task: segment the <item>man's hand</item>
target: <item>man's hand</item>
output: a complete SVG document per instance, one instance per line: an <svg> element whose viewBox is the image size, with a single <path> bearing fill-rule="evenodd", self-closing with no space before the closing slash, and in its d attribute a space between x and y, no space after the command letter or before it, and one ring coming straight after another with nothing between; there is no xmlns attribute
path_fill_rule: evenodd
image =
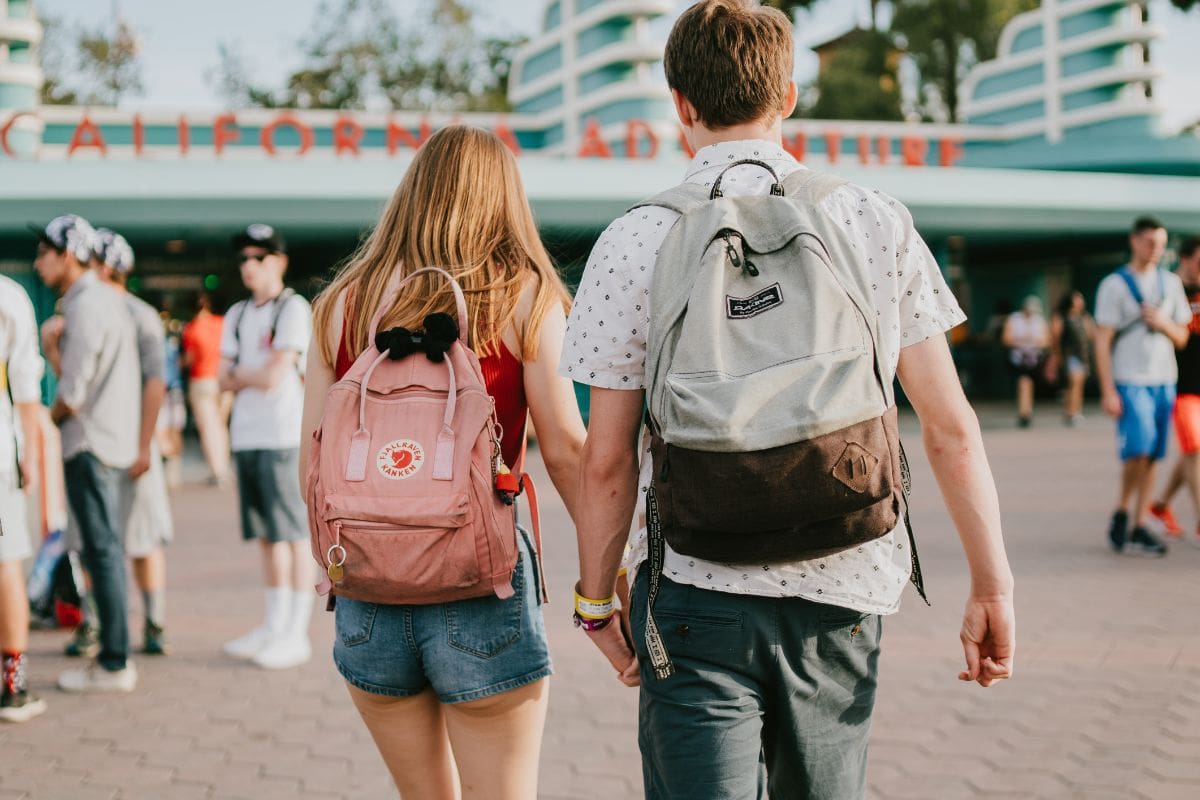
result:
<svg viewBox="0 0 1200 800"><path fill-rule="evenodd" d="M1152 330L1157 332L1166 333L1168 328L1173 322L1168 316L1164 314L1160 307L1148 304L1143 304L1141 314L1143 323Z"/></svg>
<svg viewBox="0 0 1200 800"><path fill-rule="evenodd" d="M626 609L620 609L615 612L616 620L599 630L587 632L588 637L605 656L617 671L620 682L627 686L634 687L640 685L640 673L637 658L627 637L628 622L625 618L628 613Z"/></svg>
<svg viewBox="0 0 1200 800"><path fill-rule="evenodd" d="M134 480L138 479L149 470L151 461L150 447L140 448L137 459L129 469L129 477Z"/></svg>
<svg viewBox="0 0 1200 800"><path fill-rule="evenodd" d="M975 681L984 687L990 687L994 682L1012 677L1015 649L1015 619L1012 596L1006 595L979 597L972 595L967 601L960 638L962 642L967 669L959 673L959 680L966 682Z"/></svg>
<svg viewBox="0 0 1200 800"><path fill-rule="evenodd" d="M1118 392L1115 389L1102 391L1102 407L1105 413L1114 418L1120 418L1123 412L1123 406L1121 398Z"/></svg>

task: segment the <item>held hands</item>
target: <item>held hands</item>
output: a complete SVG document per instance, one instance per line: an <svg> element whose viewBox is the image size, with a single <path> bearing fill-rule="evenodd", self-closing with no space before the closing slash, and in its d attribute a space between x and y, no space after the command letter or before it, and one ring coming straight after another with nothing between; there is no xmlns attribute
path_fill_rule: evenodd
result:
<svg viewBox="0 0 1200 800"><path fill-rule="evenodd" d="M1012 677L1015 648L1015 616L1011 594L983 597L970 596L966 606L960 638L962 642L967 669L959 673L959 680L966 682L974 681L987 688L997 681Z"/></svg>
<svg viewBox="0 0 1200 800"><path fill-rule="evenodd" d="M640 685L640 669L632 644L632 635L628 615L629 599L628 582L623 575L617 580L617 594L605 601L592 601L579 595L579 585L576 586L576 625L583 627L589 639L604 655L616 671L618 680L626 686L635 687ZM588 619L597 608L606 604L610 606L609 616L603 619ZM619 600L620 606L613 604L614 600Z"/></svg>

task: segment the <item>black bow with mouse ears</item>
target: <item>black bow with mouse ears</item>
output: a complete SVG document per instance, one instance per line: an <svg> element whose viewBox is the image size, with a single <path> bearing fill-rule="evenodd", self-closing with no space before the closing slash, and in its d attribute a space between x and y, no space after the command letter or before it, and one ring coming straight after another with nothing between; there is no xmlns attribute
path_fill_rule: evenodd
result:
<svg viewBox="0 0 1200 800"><path fill-rule="evenodd" d="M424 318L424 330L414 331L401 327L379 332L375 338L375 345L380 352L387 352L391 360L399 360L418 352L423 352L433 363L441 363L450 348L460 335L458 325L450 315L443 313L433 313Z"/></svg>

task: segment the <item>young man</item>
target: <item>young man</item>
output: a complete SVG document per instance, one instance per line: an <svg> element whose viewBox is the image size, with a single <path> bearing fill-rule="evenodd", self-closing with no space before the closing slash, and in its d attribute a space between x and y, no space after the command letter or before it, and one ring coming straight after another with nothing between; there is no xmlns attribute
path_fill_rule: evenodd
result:
<svg viewBox="0 0 1200 800"><path fill-rule="evenodd" d="M29 610L23 562L32 554L25 501L40 470L37 459L41 400L40 383L44 368L37 344L37 331L34 310L26 290L9 278L0 275L0 722L24 722L44 712L45 702L28 691L26 680Z"/></svg>
<svg viewBox="0 0 1200 800"><path fill-rule="evenodd" d="M137 681L136 667L128 658L129 645L124 548L119 524L119 505L122 486L138 459L138 431L141 406L141 384L134 327L122 298L88 268L97 240L92 226L77 215L65 215L52 220L41 232L35 268L42 282L62 295L63 325L60 348L60 378L50 418L60 427L68 499L81 533L83 563L90 574L100 630L100 648L96 662L83 669L66 671L59 676L59 686L68 692L132 691Z"/></svg>
<svg viewBox="0 0 1200 800"><path fill-rule="evenodd" d="M1162 523L1167 534L1178 538L1183 532L1170 507L1170 502L1179 489L1186 485L1192 497L1194 507L1200 516L1200 237L1192 236L1184 240L1180 246L1178 267L1176 273L1183 285L1188 298L1192 315L1189 325L1189 336L1185 348L1177 353L1178 377L1176 387L1176 399L1173 417L1181 454L1159 499L1151 505L1150 513ZM1196 535L1200 542L1200 529Z"/></svg>
<svg viewBox="0 0 1200 800"><path fill-rule="evenodd" d="M1122 473L1117 507L1111 518L1108 534L1111 547L1116 551L1160 557L1168 552L1165 544L1144 527L1152 497L1157 462L1165 456L1178 374L1175 352L1187 344L1191 310L1179 276L1158 268L1168 240L1166 228L1156 219L1145 217L1136 220L1130 235L1131 262L1102 280L1097 293L1095 355L1104 411L1116 419Z"/></svg>
<svg viewBox="0 0 1200 800"><path fill-rule="evenodd" d="M867 737L875 690L881 615L896 612L911 566L908 535L903 525L864 545L819 560L732 565L666 551L654 606L647 612L649 573L645 527L633 533L626 563L634 572L631 651L623 630L630 621L622 608L620 624L596 624L609 610L633 516L652 481L648 434L642 431L648 329L655 325L651 282L659 251L680 214L660 207L641 207L612 223L594 247L571 313L562 374L591 386L590 429L581 464L579 535L581 571L576 619L626 683L642 685L639 736L648 798L760 798L763 758L770 796L852 798L864 796ZM975 418L961 390L943 333L964 319L905 208L890 197L845 184L814 209L845 229L845 250L861 254L849 269L859 270L879 318L881 378L890 385L896 374L921 420L927 452L966 552L972 579L961 636L967 667L958 678L987 686L1011 674L1014 650L1013 583L1001 538L998 502ZM781 122L795 107L791 25L780 12L737 0L707 0L689 8L675 24L666 47L665 66L677 113L695 156L683 180L709 188L727 165L746 159L761 163L733 167L720 185L724 197L769 194L778 182L804 168L781 148ZM738 299L729 314L821 314L798 297L773 297ZM660 679L647 663L646 627L653 615L674 665L674 674ZM739 250L729 263L748 270ZM713 491L738 492L737 486L713 487Z"/></svg>
<svg viewBox="0 0 1200 800"><path fill-rule="evenodd" d="M230 308L222 334L220 388L236 393L231 422L231 442L239 491L243 539L260 541L266 587L266 613L263 625L224 646L227 656L252 660L260 667L271 669L294 667L311 658L308 628L314 596L315 567L309 549L306 511L297 480L303 388L300 371L311 330L311 311L306 301L283 286L288 262L283 237L267 224L253 224L233 238L243 282L252 296Z"/></svg>
<svg viewBox="0 0 1200 800"><path fill-rule="evenodd" d="M144 602L143 652L152 655L167 655L169 647L164 631L166 620L166 574L164 546L173 539L173 525L163 461L155 440L156 425L166 392L164 359L165 352L162 322L155 308L127 291L127 281L134 268L134 253L125 238L110 230L102 228L97 231L98 246L91 266L122 298L135 327L141 380L141 408L137 460L131 468L121 501L120 521L125 533L125 552L132 561L134 576Z"/></svg>

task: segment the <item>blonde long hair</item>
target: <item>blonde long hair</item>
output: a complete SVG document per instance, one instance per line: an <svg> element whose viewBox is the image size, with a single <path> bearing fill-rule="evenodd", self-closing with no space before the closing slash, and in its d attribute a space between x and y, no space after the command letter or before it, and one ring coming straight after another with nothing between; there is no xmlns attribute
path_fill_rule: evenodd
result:
<svg viewBox="0 0 1200 800"><path fill-rule="evenodd" d="M514 323L521 294L530 279L536 279L536 293L527 324L517 331L521 360L536 359L538 332L547 311L556 303L569 310L570 298L540 239L514 157L497 136L477 128L455 124L441 130L425 141L386 207L376 227L314 303L314 327L319 335L320 352L327 365L336 364L336 343L330 343L328 333L339 296L347 295L346 340L350 355L356 359L371 343L370 321L396 268L407 274L426 266L439 266L451 273L464 289L468 311L469 341L476 354L496 353L503 333ZM432 274L415 277L402 291L381 325L384 330L398 325L419 329L428 313L443 312L455 316L453 294L443 278Z"/></svg>

